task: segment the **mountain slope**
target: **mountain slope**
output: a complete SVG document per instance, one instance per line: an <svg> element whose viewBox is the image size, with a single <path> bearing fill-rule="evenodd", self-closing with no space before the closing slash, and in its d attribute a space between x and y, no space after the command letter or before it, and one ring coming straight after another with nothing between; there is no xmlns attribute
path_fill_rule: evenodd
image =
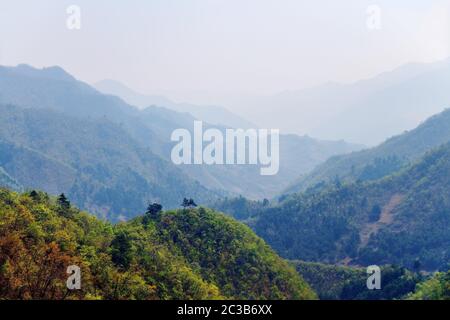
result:
<svg viewBox="0 0 450 320"><path fill-rule="evenodd" d="M271 198L288 186L293 177L306 173L313 169L316 165L337 154L342 154L361 149L362 145L350 144L343 141L322 141L305 136L287 135L280 135L280 172L275 176L268 177L259 175L259 168L244 165L220 166L185 166L181 168L189 175L197 179L208 188L227 190L235 194L241 194L253 199L260 198ZM255 126L240 119L233 119L222 110L212 107L203 107L203 109L210 109L207 114L200 111L200 107L183 104L176 104L166 99L138 94L118 82L110 80L106 80L94 85L98 90L105 93L117 95L129 103L144 107L154 104L169 108L181 112L189 112L193 117L187 114L182 114L164 111L164 108L153 107L144 109L142 116L150 122L150 114L159 121L153 121L152 131L164 134L162 136L169 137L173 130L179 128L186 128L192 132L194 118L205 121L205 127L215 127L224 132L226 128L256 128ZM166 149L164 153L169 154L170 150ZM167 115L160 116L163 111ZM164 123L163 127L158 125ZM159 127L155 131L155 126Z"/></svg>
<svg viewBox="0 0 450 320"><path fill-rule="evenodd" d="M314 299L315 295L293 268L280 258L259 238L246 227L225 216L206 209L189 209L177 211L161 212L149 219L137 218L125 224L112 225L70 206L66 199L53 199L41 192L17 194L0 188L0 281L0 299L215 299L219 298L234 299ZM68 291L66 287L67 266L75 265L81 268L81 290Z"/></svg>
<svg viewBox="0 0 450 320"><path fill-rule="evenodd" d="M5 171L4 168L0 167L0 186L6 187L13 190L21 190L22 188L22 186Z"/></svg>
<svg viewBox="0 0 450 320"><path fill-rule="evenodd" d="M178 207L183 197L192 197L199 202L205 202L217 196L215 192L207 190L170 163L153 154L151 150L140 145L120 126L106 119L90 119L74 118L67 115L49 110L16 107L0 105L0 161L0 165L22 185L27 188L38 188L54 194L67 193L82 209L88 209L100 216L113 220L131 217L124 215L133 212L137 212L146 206L148 201L158 201L170 208Z"/></svg>
<svg viewBox="0 0 450 320"><path fill-rule="evenodd" d="M450 108L430 118L415 129L392 138L376 147L358 152L340 156L332 157L324 163L318 166L310 173L302 177L296 182L286 189L284 193L291 193L303 191L314 186L339 180L342 182L363 181L375 180L383 177L395 172L413 162L422 156L428 151L446 142L450 141Z"/></svg>
<svg viewBox="0 0 450 320"><path fill-rule="evenodd" d="M353 145L340 141L334 142L320 141L307 137L300 137L292 135L280 136L280 171L278 175L269 177L260 175L259 167L245 165L203 166L183 165L175 169L171 162L171 150L175 143L170 141L172 131L179 128L192 129L195 118L186 113L181 113L161 107L149 107L141 111L117 97L102 94L86 84L77 80L58 67L37 69L24 65L16 67L0 67L0 103L16 105L20 107L54 111L67 115L67 122L71 119L94 121L108 121L120 128L128 138L134 140L133 144L150 151L149 157L159 157L165 160L171 172L183 171L190 179L198 181L206 188L213 190L227 190L231 193L240 194L254 198L273 197L287 187L293 178L305 173L330 156L360 149L359 145ZM79 138L73 133L67 142L75 146ZM104 136L105 143L112 144L111 137ZM16 121L16 117L10 117L11 125ZM21 137L7 138L12 142ZM146 169L159 171L159 167ZM210 124L204 123L206 129ZM51 135L46 139L54 139ZM151 188L158 188L157 184ZM224 126L218 129L225 130ZM179 176L178 180L185 179Z"/></svg>
<svg viewBox="0 0 450 320"><path fill-rule="evenodd" d="M321 300L386 300L403 299L415 289L415 285L421 281L421 276L402 268L394 266L380 266L382 277L382 290L367 290L367 270L363 268L329 265L319 263L298 261L292 261L298 271L317 293Z"/></svg>
<svg viewBox="0 0 450 320"><path fill-rule="evenodd" d="M442 272L436 273L429 279L419 284L416 289L415 292L408 296L408 300L450 300L450 271Z"/></svg>
<svg viewBox="0 0 450 320"><path fill-rule="evenodd" d="M381 265L393 263L411 268L418 260L422 269L435 270L446 267L450 260L450 199L448 189L450 182L450 143L426 155L420 161L408 168L378 181L338 185L313 193L296 194L288 197L279 204L272 207L260 209L249 223L256 233L264 239L281 255L287 258L330 263L373 264Z"/></svg>

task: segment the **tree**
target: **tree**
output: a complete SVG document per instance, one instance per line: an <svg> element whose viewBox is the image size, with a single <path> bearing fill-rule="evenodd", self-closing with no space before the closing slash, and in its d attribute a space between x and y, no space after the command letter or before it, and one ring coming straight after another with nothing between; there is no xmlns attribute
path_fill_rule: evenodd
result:
<svg viewBox="0 0 450 320"><path fill-rule="evenodd" d="M71 205L69 200L67 198L63 192L59 197L58 196L57 202L60 207L64 209L69 209Z"/></svg>
<svg viewBox="0 0 450 320"><path fill-rule="evenodd" d="M149 204L147 208L146 215L153 216L155 216L161 212L163 207L162 206L161 204L155 203L151 203L153 204Z"/></svg>
<svg viewBox="0 0 450 320"><path fill-rule="evenodd" d="M132 247L131 240L128 234L124 232L120 232L111 242L111 257L114 264L118 267L124 269L128 269L131 263L132 259Z"/></svg>
<svg viewBox="0 0 450 320"><path fill-rule="evenodd" d="M188 206L191 208L193 207L197 207L197 205L191 197L188 202Z"/></svg>
<svg viewBox="0 0 450 320"><path fill-rule="evenodd" d="M162 205L157 203L151 203L153 204L149 204L146 211L142 221L145 226L147 226L152 218L155 218L162 210Z"/></svg>
<svg viewBox="0 0 450 320"><path fill-rule="evenodd" d="M265 198L264 197L263 204L261 204L265 207L269 205L269 200Z"/></svg>
<svg viewBox="0 0 450 320"><path fill-rule="evenodd" d="M188 206L189 208L190 203L189 205L189 200L186 198L184 198L182 203L181 205L185 210Z"/></svg>
<svg viewBox="0 0 450 320"><path fill-rule="evenodd" d="M30 193L30 197L35 201L39 201L40 199L39 194L34 190L33 189Z"/></svg>

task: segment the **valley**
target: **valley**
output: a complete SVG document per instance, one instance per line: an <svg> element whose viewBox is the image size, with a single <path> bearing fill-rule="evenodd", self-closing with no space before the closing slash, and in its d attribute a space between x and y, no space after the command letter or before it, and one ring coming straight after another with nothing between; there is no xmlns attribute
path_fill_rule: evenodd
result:
<svg viewBox="0 0 450 320"><path fill-rule="evenodd" d="M400 299L423 297L428 280L437 288L444 283L450 257L450 203L448 198L450 146L450 111L446 110L431 117L414 129L391 138L371 149L341 141L324 141L305 136L280 134L276 143L267 149L280 151L279 158L269 159L269 152L263 159L277 162L277 175L261 176L259 169L244 162L259 163L246 154L256 146L245 143L252 129L236 130L204 122L189 114L168 109L163 106L152 106L139 110L117 97L103 94L57 67L38 69L22 65L17 67L0 67L0 179L2 199L0 243L3 247L0 262L14 268L2 275L5 289L1 296L31 298L48 293L14 287L18 278L38 276L23 273L21 262L7 252L21 248L23 261L35 249L38 255L49 249L56 259L81 262L90 278L88 289L72 297L76 299L187 299L235 298L242 299ZM391 281L382 293L366 292L364 266L379 264ZM198 146L214 140L214 146L207 144L210 166L183 165L173 161L173 142L188 148L177 153L200 165ZM238 163L220 166L229 156L217 151L216 141L231 131L245 133L235 146L223 149L237 157ZM190 139L169 142L171 133L178 128L184 128L182 137ZM54 297L59 297L62 274L51 282ZM167 211L145 209L150 202ZM108 265L107 274L101 274L98 263ZM53 227L66 236L51 235ZM181 199L191 199L193 205L185 206ZM322 282L329 277L333 283L328 287ZM120 287L120 291L110 291L113 283ZM61 193L67 203L60 203ZM201 143L192 140L191 132Z"/></svg>

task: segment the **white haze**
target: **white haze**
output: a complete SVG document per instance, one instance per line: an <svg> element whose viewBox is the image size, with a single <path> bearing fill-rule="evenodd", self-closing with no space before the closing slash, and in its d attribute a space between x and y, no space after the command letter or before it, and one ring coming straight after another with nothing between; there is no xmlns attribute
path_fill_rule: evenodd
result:
<svg viewBox="0 0 450 320"><path fill-rule="evenodd" d="M343 138L366 143L377 143L382 137L369 137L359 140L344 132L332 134L333 125L332 118L322 120L323 115L344 112L331 103L319 110L297 102L287 108L276 97L331 82L351 83L412 62L433 62L449 57L450 50L449 0L419 0L377 1L355 0L342 1L328 0L309 1L291 0L141 0L129 1L109 0L87 1L46 0L38 1L17 0L0 2L0 65L28 63L37 67L59 65L86 82L93 83L106 79L119 80L138 92L150 95L162 95L174 101L205 105L222 106L258 125L280 128L286 132L309 133L326 138ZM67 7L75 3L82 9L82 30L71 31L66 28ZM381 10L381 30L369 30L366 25L368 6L376 4ZM261 107L260 101L272 100L274 105ZM429 112L412 115L415 121ZM320 127L325 125L329 132L320 131ZM407 129L400 126L391 131ZM292 119L304 119L296 124ZM272 123L272 114L278 114ZM444 106L435 106L436 111Z"/></svg>

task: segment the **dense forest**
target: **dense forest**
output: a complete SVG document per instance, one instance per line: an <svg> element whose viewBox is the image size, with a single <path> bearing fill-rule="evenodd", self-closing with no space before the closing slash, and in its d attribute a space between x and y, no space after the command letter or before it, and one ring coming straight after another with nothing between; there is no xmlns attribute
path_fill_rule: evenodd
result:
<svg viewBox="0 0 450 320"><path fill-rule="evenodd" d="M407 299L412 300L450 300L450 271L445 272L440 272L435 274L429 279L423 282L418 284L415 291L407 296Z"/></svg>
<svg viewBox="0 0 450 320"><path fill-rule="evenodd" d="M347 183L338 180L317 190L282 197L280 202L264 206L264 202L256 202L243 199L230 199L217 203L216 208L229 212L247 223L281 255L285 258L328 263L341 263L361 265L380 264L394 264L412 269L418 263L423 270L447 270L450 259L450 200L448 189L450 182L450 145L448 144L426 154L420 161L394 174L376 181ZM246 210L244 216L237 214L240 207Z"/></svg>
<svg viewBox="0 0 450 320"><path fill-rule="evenodd" d="M191 128L195 117L153 105L141 111L114 96L104 95L57 67L38 69L22 65L17 67L0 67L0 186L8 189L0 189L0 299L387 299L449 299L450 273L450 109L435 115L415 129L394 137L371 149L335 156L362 148L342 141L320 141L306 136L282 135L280 139L280 173L273 177L260 177L258 168L249 166L175 166L169 159L171 144L167 141L173 128ZM367 291L365 265L382 265L383 290ZM70 264L81 267L82 285L80 290L67 290L66 283ZM192 197L202 205L214 208L198 207L194 200L182 197Z"/></svg>
<svg viewBox="0 0 450 320"><path fill-rule="evenodd" d="M423 281L430 281L424 276L419 273L412 272L401 267L391 265L381 266L381 290L368 290L366 284L368 276L365 268L329 265L319 263L298 261L292 261L298 271L317 293L320 299L333 300L383 300L404 299L408 298L414 293L416 289L419 291Z"/></svg>
<svg viewBox="0 0 450 320"><path fill-rule="evenodd" d="M17 183L1 184L19 190L26 188L43 190L51 194L65 193L80 207L115 222L136 212L146 205L146 200L161 202L172 208L177 206L180 198L187 196L206 201L217 198L219 193L207 189L167 161L157 156L148 148L142 146L121 126L106 119L88 119L76 118L52 110L32 109L0 104L0 165ZM19 184L21 188L14 187Z"/></svg>
<svg viewBox="0 0 450 320"><path fill-rule="evenodd" d="M315 299L316 295L289 264L280 258L259 238L247 227L224 215L205 208L195 208L195 201L187 201L183 210L162 211L159 204L150 205L144 215L125 223L111 224L75 208L64 195L54 198L45 193L33 191L20 194L0 188L0 299L258 299ZM81 267L81 289L70 291L66 288L67 269L71 264Z"/></svg>

